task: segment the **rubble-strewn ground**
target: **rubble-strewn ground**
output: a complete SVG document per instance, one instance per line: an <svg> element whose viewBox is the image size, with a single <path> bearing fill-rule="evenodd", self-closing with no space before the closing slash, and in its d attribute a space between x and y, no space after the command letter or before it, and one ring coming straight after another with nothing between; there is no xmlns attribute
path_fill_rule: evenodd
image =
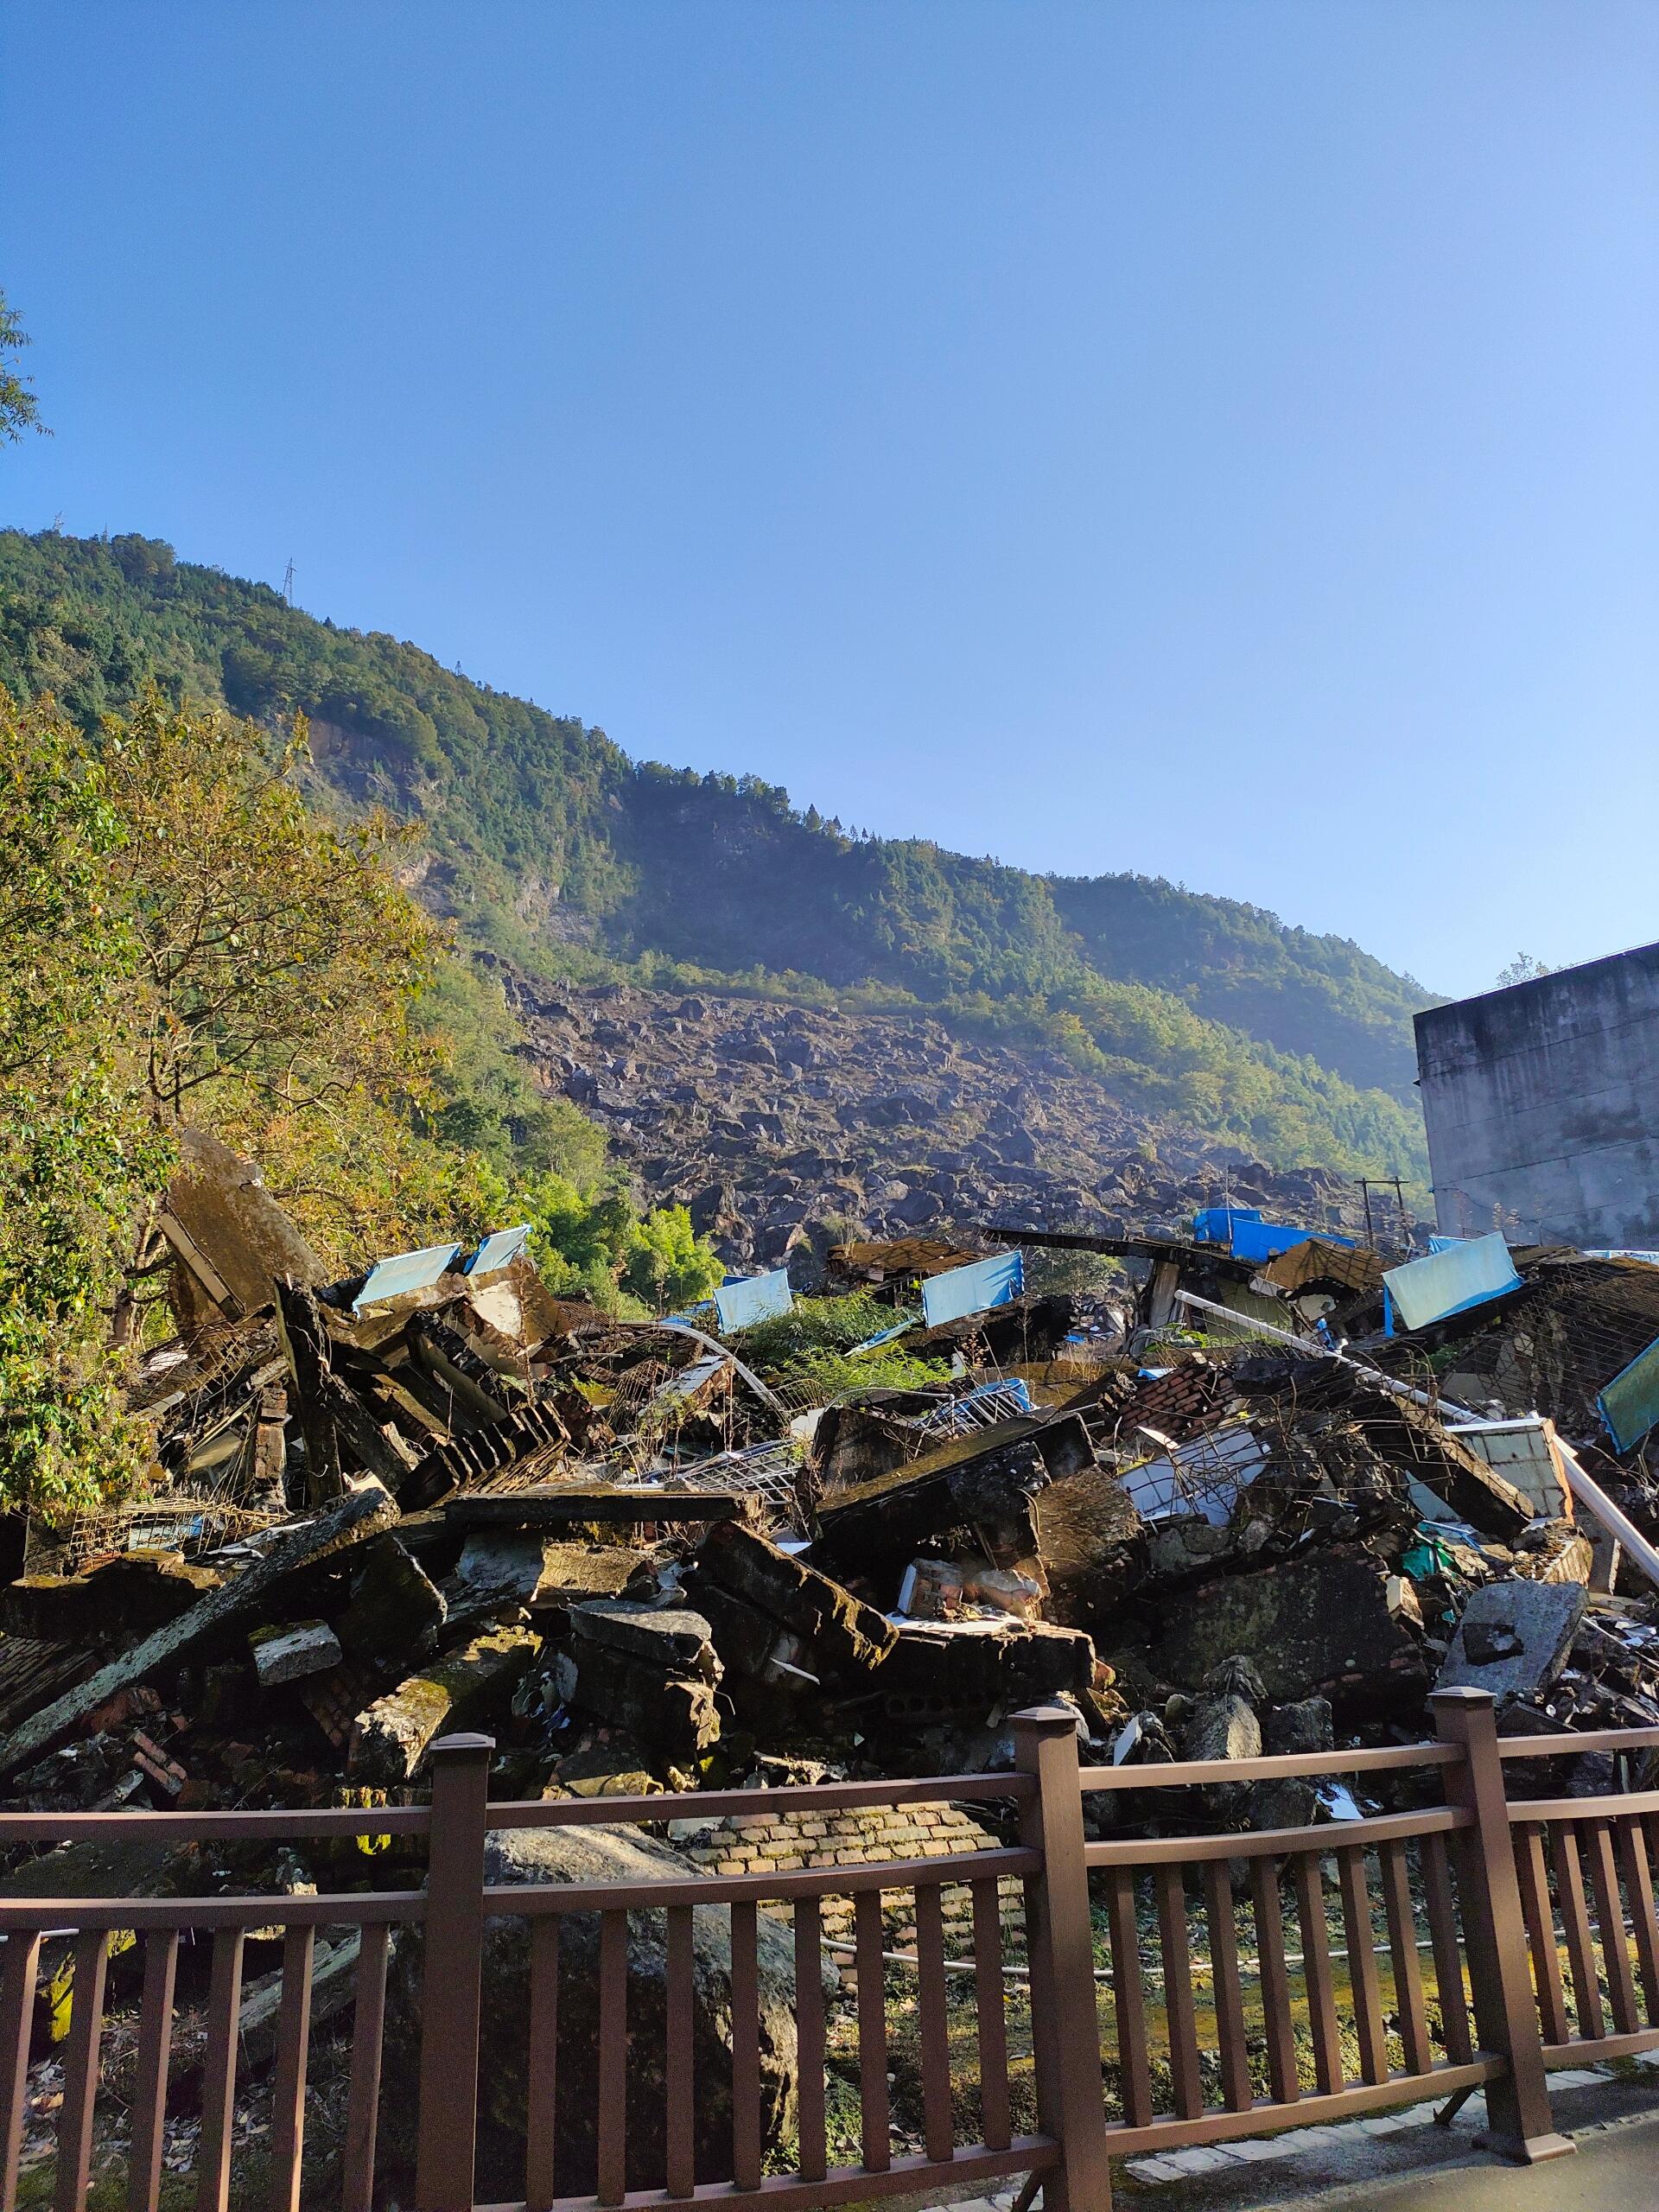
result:
<svg viewBox="0 0 1659 2212"><path fill-rule="evenodd" d="M1659 1725L1659 1605L1639 1561L1617 1557L1592 1501L1610 1496L1643 1535L1659 1526L1646 1440L1620 1454L1597 1425L1595 1390L1659 1332L1659 1268L1523 1250L1511 1289L1410 1335L1382 1333L1382 1254L1287 1230L1276 1238L1257 1217L1093 1239L1116 1269L1095 1293L1028 1292L930 1327L921 1305L976 1249L928 1217L904 1241L811 1247L813 1294L722 1340L714 1312L633 1323L550 1295L524 1253L413 1255L403 1276L304 1281L303 1249L249 1162L204 1146L171 1198L179 1339L144 1355L132 1395L156 1436L154 1491L89 1522L10 1525L13 1577L0 1588L0 1787L6 1805L41 1810L406 1804L429 1789L430 1745L455 1728L490 1732L495 1796L548 1799L1007 1769L1021 1707L1069 1707L1087 1764L1117 1765L1133 1785L1084 1800L1092 1834L1297 1827L1421 1801L1433 1774L1378 1776L1374 1793L1297 1780L1160 1790L1162 1765L1421 1740L1436 1684L1490 1688L1507 1734ZM516 1832L492 1880L648 1880L699 1866L731 1872L981 1850L1008 1838L1005 1814L982 1803L827 1821L798 1815ZM423 1862L397 1838L286 1847L176 1844L139 1829L113 1842L14 1851L0 1885L15 1895L273 1893L418 1884ZM921 2126L913 1918L889 1892L885 1927L894 2141L906 2149ZM1168 2087L1158 1988L1166 1957L1191 1958L1203 2043L1209 1919L1230 1893L1188 1899L1185 1928L1163 1926L1148 1885L1135 1898L1154 2104ZM831 2155L855 2157L858 2063L847 1924L824 1911ZM240 2029L246 2163L257 2166L277 1993L276 1943L251 1939ZM29 2156L48 2159L58 2044L73 2008L72 1943L53 1936L43 1951ZM787 2165L792 1961L783 1930L762 1928L772 2162ZM181 1968L168 2171L189 2164L207 1947ZM98 2159L119 2168L138 1958L117 1950ZM1001 1927L1015 2126L1028 2124L1030 2083L1022 1910L1010 1884ZM490 2012L490 2187L513 2194L512 2007ZM1629 1775L1630 1762L1592 1752L1540 1761L1512 1786L1591 1796ZM351 2017L351 1943L320 1947L312 2016L333 2050ZM976 2132L972 1980L951 1974L948 2012L962 2132ZM418 1933L393 1956L390 2094L418 2017ZM571 2112L591 2113L591 2046L575 1995L559 2016ZM699 1928L699 2033L715 2034L730 1952ZM1118 2094L1110 1932L1102 1914L1096 1950L1108 2100ZM647 2018L663 1962L643 1915L630 1939L631 2002ZM718 2172L729 2115L712 2094L697 2108L706 2169ZM574 2119L562 2150L569 2188L588 2188L592 2143ZM322 2058L312 2158L327 2169L333 2076ZM524 1981L510 1918L499 1924L488 1971ZM972 1955L965 1892L945 1907L950 1958ZM575 1993L593 1982L575 1919L563 1970ZM1256 2003L1249 1904L1237 1904L1248 2010ZM1443 2036L1442 1995L1425 1962L1431 2032Z"/></svg>
<svg viewBox="0 0 1659 2212"><path fill-rule="evenodd" d="M1230 1191L1235 1202L1289 1208L1296 1218L1325 1226L1352 1214L1354 1185L1328 1171L1270 1172L1230 1147L1126 1108L1104 1083L1080 1072L1061 1056L961 1038L927 1016L836 1013L705 994L655 993L619 985L555 992L518 976L509 988L535 1052L537 1077L602 1123L651 1204L685 1202L731 1266L776 1264L795 1232L813 1223L856 1224L870 1236L1005 1217L1117 1230L1176 1220Z"/></svg>

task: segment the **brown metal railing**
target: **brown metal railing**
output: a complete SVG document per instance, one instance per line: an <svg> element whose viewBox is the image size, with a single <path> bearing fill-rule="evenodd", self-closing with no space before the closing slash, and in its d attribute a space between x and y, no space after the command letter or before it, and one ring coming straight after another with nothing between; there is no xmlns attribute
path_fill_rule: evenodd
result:
<svg viewBox="0 0 1659 2212"><path fill-rule="evenodd" d="M1540 2015L1546 2063L1567 2066L1659 2049L1659 1920L1656 1920L1654 1864L1659 1854L1659 1791L1628 1791L1587 1798L1514 1800L1509 1808L1533 1982ZM1654 1731L1623 1730L1575 1736L1519 1738L1500 1745L1505 1761L1566 1756L1584 1751L1653 1753L1659 1745Z"/></svg>
<svg viewBox="0 0 1659 2212"><path fill-rule="evenodd" d="M111 1962L118 1945L141 1945L142 1976L125 2155L128 2205L157 2208L182 1944L208 1939L195 2202L218 2212L233 2197L245 1946L281 1932L280 1998L259 2200L297 2212L306 2137L317 1931L353 1929L359 1943L335 2194L346 2212L370 2212L389 2167L411 2174L403 2196L425 2212L470 2212L477 2199L481 2028L499 2019L486 1923L523 1923L528 1961L521 2196L528 2212L702 2203L784 2212L1023 2173L1039 2175L1053 2212L1105 2212L1112 2158L1289 2126L1484 2087L1492 2147L1529 2161L1572 2147L1553 2127L1545 2069L1659 2047L1658 1790L1551 1802L1505 1796L1506 1765L1589 1750L1659 1752L1659 1731L1498 1741L1489 1698L1455 1691L1434 1698L1439 1741L1395 1749L1133 1769L1079 1769L1071 1715L1058 1709L1019 1716L1014 1773L639 1798L488 1803L489 1740L453 1737L434 1749L432 1806L361 1812L0 1816L0 1844L132 1834L210 1840L424 1838L429 1876L423 1890L305 1895L0 1901L0 2212L17 2202L37 1993L52 1958L72 1976L55 2143L55 2207L81 2212L87 2201ZM490 1833L941 1803L1002 1803L1016 1840L955 1855L645 1880L489 1885ZM1379 1817L1271 1831L1087 1841L1084 1810L1119 1792L1412 1770L1439 1784L1442 1802ZM762 1928L787 1924L800 2088L795 2131L780 2144L763 2110ZM383 2081L391 1944L420 1927L418 2069L397 2111ZM729 1938L728 2030L714 2082L697 2044L697 1918L713 1908ZM853 2021L825 2005L823 1901L850 1900ZM594 2006L594 2112L576 2114L559 2019L577 1999ZM697 2123L715 2090L730 2115L730 2156L712 2175ZM890 2070L903 2039L914 2142L896 2144ZM633 1956L647 1927L664 1961L658 1993L645 1999ZM825 2065L832 2037L856 2113L830 2111ZM591 2169L573 2183L566 2140L574 2118L591 2132ZM651 2047L661 2101L642 2126L635 2077ZM947 1955L945 1897L966 1894L965 1934ZM907 1949L890 1948L888 1908L903 1897Z"/></svg>

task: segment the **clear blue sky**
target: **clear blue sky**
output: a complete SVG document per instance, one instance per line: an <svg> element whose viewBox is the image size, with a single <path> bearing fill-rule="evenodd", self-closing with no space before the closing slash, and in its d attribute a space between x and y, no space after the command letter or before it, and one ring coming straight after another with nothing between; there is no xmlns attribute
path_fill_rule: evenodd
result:
<svg viewBox="0 0 1659 2212"><path fill-rule="evenodd" d="M416 639L472 674L599 723L632 753L762 774L851 823L1071 873L1135 868L1247 899L1357 940L1442 990L1482 988L1517 947L1562 963L1659 935L1654 859L1659 766L1659 7L1651 0L489 0L489 5L10 0L0 22L0 276L35 334L32 367L56 437L0 455L0 520L166 536L184 556L277 582L290 556L308 609Z"/></svg>

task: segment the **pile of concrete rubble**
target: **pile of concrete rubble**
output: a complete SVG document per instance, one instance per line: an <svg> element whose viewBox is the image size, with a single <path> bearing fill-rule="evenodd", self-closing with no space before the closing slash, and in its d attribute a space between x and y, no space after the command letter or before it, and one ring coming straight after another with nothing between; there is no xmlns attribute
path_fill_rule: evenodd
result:
<svg viewBox="0 0 1659 2212"><path fill-rule="evenodd" d="M1384 1309L1386 1254L1287 1230L1264 1255L1259 1216L1197 1222L1192 1236L1050 1237L1033 1225L836 1250L827 1279L888 1303L893 1340L935 1363L925 1388L842 1389L830 1404L803 1403L738 1329L721 1338L708 1315L631 1323L548 1294L517 1234L397 1258L331 1284L247 1162L194 1139L166 1211L179 1338L143 1359L133 1402L155 1425L157 1480L142 1500L68 1529L14 1523L10 1581L0 1587L0 1792L13 1808L212 1808L399 1802L422 1793L431 1742L458 1727L494 1734L498 1796L630 1794L836 1776L949 1773L1007 1764L1012 1713L1034 1703L1069 1702L1090 1761L1137 1764L1421 1738L1436 1684L1489 1687L1511 1732L1659 1724L1659 1593L1648 1574L1659 1499L1642 1440L1621 1450L1595 1421L1596 1392L1659 1335L1659 1267L1518 1253L1510 1288L1408 1333ZM1025 1295L931 1325L913 1313L921 1283L1014 1243L1084 1243L1116 1266L1098 1295ZM1208 1811L1224 1827L1344 1815L1352 1801L1290 1784L1214 1795ZM1100 1820L1157 1821L1152 1771L1146 1789L1099 1802ZM1541 1783L1593 1786L1594 1758Z"/></svg>

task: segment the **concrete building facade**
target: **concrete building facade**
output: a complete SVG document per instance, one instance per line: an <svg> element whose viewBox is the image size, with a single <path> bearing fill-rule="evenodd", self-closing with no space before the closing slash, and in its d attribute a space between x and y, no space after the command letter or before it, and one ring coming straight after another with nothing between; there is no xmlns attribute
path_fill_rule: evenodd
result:
<svg viewBox="0 0 1659 2212"><path fill-rule="evenodd" d="M1416 1046L1438 1223L1445 1234L1472 1236L1501 1227L1512 1237L1592 1249L1659 1249L1659 944L1651 944L1416 1014Z"/></svg>

